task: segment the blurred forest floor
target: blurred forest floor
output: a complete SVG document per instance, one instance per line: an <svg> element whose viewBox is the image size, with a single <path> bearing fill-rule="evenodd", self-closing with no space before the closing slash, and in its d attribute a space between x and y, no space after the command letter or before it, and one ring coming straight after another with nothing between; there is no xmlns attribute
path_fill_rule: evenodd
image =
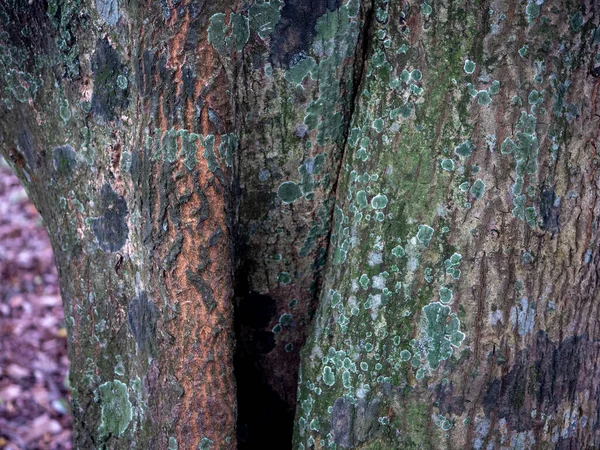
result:
<svg viewBox="0 0 600 450"><path fill-rule="evenodd" d="M30 202L25 191L4 160L0 159L0 450L40 449L45 450L71 449L71 423L68 382L68 364L63 313L52 249L47 234L37 210Z"/></svg>

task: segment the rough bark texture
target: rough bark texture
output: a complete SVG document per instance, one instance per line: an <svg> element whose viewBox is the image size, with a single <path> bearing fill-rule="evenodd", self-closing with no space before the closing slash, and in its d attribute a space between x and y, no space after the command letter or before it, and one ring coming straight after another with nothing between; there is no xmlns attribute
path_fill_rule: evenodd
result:
<svg viewBox="0 0 600 450"><path fill-rule="evenodd" d="M179 0L124 1L0 0L0 145L45 220L55 250L67 320L77 448L287 448L306 448L591 448L600 446L598 293L599 243L597 78L600 74L598 11L594 2L281 0L238 2Z"/></svg>

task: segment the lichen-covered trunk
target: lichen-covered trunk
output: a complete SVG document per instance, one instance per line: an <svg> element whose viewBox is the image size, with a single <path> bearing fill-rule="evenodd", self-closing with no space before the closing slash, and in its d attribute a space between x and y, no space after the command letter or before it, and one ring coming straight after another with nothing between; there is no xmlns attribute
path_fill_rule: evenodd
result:
<svg viewBox="0 0 600 450"><path fill-rule="evenodd" d="M295 437L298 448L441 449L549 448L584 449L600 447L600 345L599 314L600 224L597 91L600 61L597 2L509 1L426 1L418 2L374 2L369 34L368 58L354 109L336 194L335 218L318 310L302 358Z"/></svg>
<svg viewBox="0 0 600 450"><path fill-rule="evenodd" d="M43 216L55 249L68 328L76 448L222 449L235 448L361 448L592 448L600 446L600 337L599 324L600 212L596 148L600 124L596 100L600 62L597 4L540 0L517 1L260 0L241 2L188 0L0 1L0 146Z"/></svg>

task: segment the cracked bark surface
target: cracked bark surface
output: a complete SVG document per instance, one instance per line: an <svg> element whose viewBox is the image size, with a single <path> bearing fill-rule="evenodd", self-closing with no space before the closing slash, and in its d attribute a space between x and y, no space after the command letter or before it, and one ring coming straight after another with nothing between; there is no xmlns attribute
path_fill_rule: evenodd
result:
<svg viewBox="0 0 600 450"><path fill-rule="evenodd" d="M226 2L163 0L127 3L114 0L33 2L0 0L0 147L43 217L56 254L68 330L76 448L290 448L382 448L592 448L600 445L598 390L598 174L598 10L594 2L404 2L341 0Z"/></svg>

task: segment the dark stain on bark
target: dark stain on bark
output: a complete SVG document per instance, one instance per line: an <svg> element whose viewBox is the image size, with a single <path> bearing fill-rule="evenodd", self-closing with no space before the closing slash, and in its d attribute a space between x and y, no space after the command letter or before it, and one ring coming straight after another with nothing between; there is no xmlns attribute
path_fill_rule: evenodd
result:
<svg viewBox="0 0 600 450"><path fill-rule="evenodd" d="M359 399L357 403L354 420L354 438L356 442L364 442L370 439L379 429L379 425L377 419L381 403L380 398L376 397L367 402L365 399Z"/></svg>
<svg viewBox="0 0 600 450"><path fill-rule="evenodd" d="M22 154L27 164L30 168L34 169L38 168L37 160L34 152L31 133L28 127L25 125L23 131L18 135L17 140L18 149Z"/></svg>
<svg viewBox="0 0 600 450"><path fill-rule="evenodd" d="M486 416L494 413L499 419L505 418L510 428L519 432L531 430L534 426L536 419L531 417L531 409L537 409L537 419L543 414L549 416L555 413L562 402L574 404L577 393L599 385L599 374L589 366L600 357L600 341L592 341L585 335L570 337L557 344L553 343L544 331L539 331L532 345L520 351L514 365L506 375L495 379L489 385L483 399L483 405ZM594 426L598 427L597 421Z"/></svg>
<svg viewBox="0 0 600 450"><path fill-rule="evenodd" d="M454 384L450 381L448 384L444 385L440 383L437 388L435 393L436 401L439 406L441 411L444 411L444 414L457 415L462 415L466 410L464 397L461 395L454 395Z"/></svg>
<svg viewBox="0 0 600 450"><path fill-rule="evenodd" d="M560 200L556 195L552 188L546 188L542 190L540 198L540 210L543 223L542 227L547 231L553 234L559 232L560 228L559 218L560 212Z"/></svg>
<svg viewBox="0 0 600 450"><path fill-rule="evenodd" d="M152 83L154 76L155 72L156 60L156 55L155 51L151 50L144 50L142 57L142 66L140 76L140 82L138 87L144 97L150 93L152 89Z"/></svg>
<svg viewBox="0 0 600 450"><path fill-rule="evenodd" d="M348 448L353 446L353 436L352 432L353 428L353 414L354 406L348 398L344 397L340 397L335 401L333 406L331 426L334 442L342 448Z"/></svg>
<svg viewBox="0 0 600 450"><path fill-rule="evenodd" d="M107 39L101 39L97 41L96 48L92 61L92 70L94 74L94 89L92 97L92 110L95 116L103 120L109 121L118 118L118 114L126 108L129 102L128 95L128 88L122 89L117 85L117 79L119 75L125 75L125 67L120 60L119 54L110 44Z"/></svg>
<svg viewBox="0 0 600 450"><path fill-rule="evenodd" d="M186 273L186 277L188 280L197 291L200 295L208 311L211 312L216 306L216 302L214 298L213 290L204 280L201 275L188 270Z"/></svg>
<svg viewBox="0 0 600 450"><path fill-rule="evenodd" d="M327 10L334 11L342 4L341 0L287 0L281 10L281 17L272 35L271 52L272 63L276 66L286 69L293 65L302 52L307 53L316 33L315 26L319 17L325 14Z"/></svg>
<svg viewBox="0 0 600 450"><path fill-rule="evenodd" d="M193 101L194 97L195 85L194 87L195 76L193 70L188 66L184 66L182 70L182 74L183 90L186 97Z"/></svg>
<svg viewBox="0 0 600 450"><path fill-rule="evenodd" d="M128 320L131 331L135 339L138 350L143 353L154 354L155 342L157 314L156 308L153 302L149 300L146 292L141 292L139 296L133 299L130 303L128 309Z"/></svg>
<svg viewBox="0 0 600 450"><path fill-rule="evenodd" d="M107 252L115 252L121 249L127 240L129 230L126 221L128 214L127 204L124 198L113 191L112 187L107 183L103 185L100 196L101 198L101 210L104 212L102 216L93 220L92 229L102 249Z"/></svg>
<svg viewBox="0 0 600 450"><path fill-rule="evenodd" d="M67 178L71 176L72 172L77 166L76 152L74 150L70 145L63 145L65 146L60 146L53 149L53 157L54 167L57 173L61 176Z"/></svg>

